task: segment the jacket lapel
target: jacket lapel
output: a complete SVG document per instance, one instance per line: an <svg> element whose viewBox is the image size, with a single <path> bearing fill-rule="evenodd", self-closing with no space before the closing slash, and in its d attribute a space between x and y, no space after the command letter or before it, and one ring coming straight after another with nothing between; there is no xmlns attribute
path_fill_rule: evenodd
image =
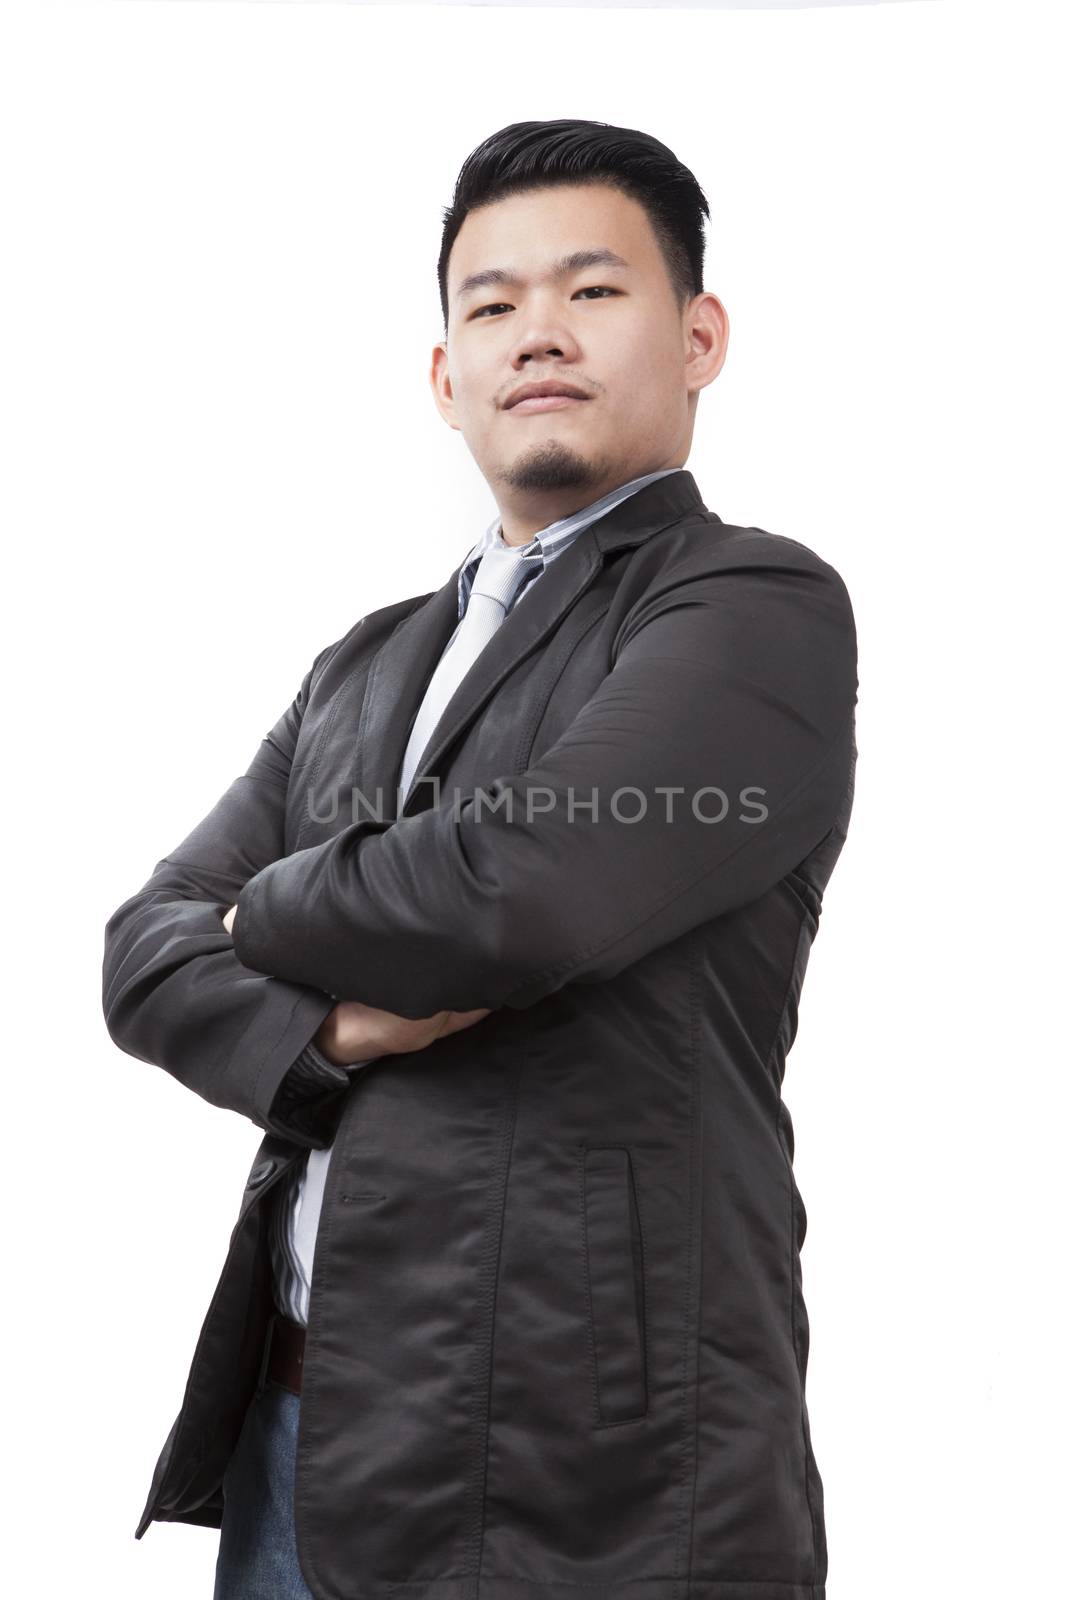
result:
<svg viewBox="0 0 1067 1600"><path fill-rule="evenodd" d="M684 470L657 480L630 496L585 529L544 571L527 596L518 603L483 649L449 701L423 753L401 815L417 810L421 799L430 804L432 785L419 786L419 780L432 774L455 739L459 737L510 672L543 643L599 574L607 552L642 542L693 509L705 511L692 474ZM402 762L411 728L434 669L458 622L458 566L442 587L402 622L375 656L367 685L356 743L354 785L375 805L380 790L383 819L395 821Z"/></svg>

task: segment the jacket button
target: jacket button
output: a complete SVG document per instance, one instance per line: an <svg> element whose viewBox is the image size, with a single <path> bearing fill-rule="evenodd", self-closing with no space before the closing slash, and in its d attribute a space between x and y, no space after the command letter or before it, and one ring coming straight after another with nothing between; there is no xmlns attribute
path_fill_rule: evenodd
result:
<svg viewBox="0 0 1067 1600"><path fill-rule="evenodd" d="M255 1164L247 1181L246 1188L255 1188L261 1185L272 1175L278 1164L275 1158L268 1158Z"/></svg>

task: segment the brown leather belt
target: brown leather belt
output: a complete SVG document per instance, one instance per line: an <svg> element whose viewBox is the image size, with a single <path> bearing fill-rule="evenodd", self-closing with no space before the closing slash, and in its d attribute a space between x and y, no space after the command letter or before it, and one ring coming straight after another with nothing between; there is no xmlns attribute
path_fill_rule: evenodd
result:
<svg viewBox="0 0 1067 1600"><path fill-rule="evenodd" d="M269 1343L265 1375L267 1379L280 1385L295 1394L300 1395L305 1341L305 1328L276 1310L272 1314L266 1336Z"/></svg>

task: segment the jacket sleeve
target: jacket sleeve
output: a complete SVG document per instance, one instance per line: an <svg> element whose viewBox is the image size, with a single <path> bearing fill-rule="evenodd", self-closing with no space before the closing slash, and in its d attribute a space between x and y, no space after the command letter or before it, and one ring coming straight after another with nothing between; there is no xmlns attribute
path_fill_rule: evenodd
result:
<svg viewBox="0 0 1067 1600"><path fill-rule="evenodd" d="M321 987L253 973L241 963L222 919L248 879L283 854L286 792L295 745L312 679L329 651L323 651L305 677L297 697L263 741L248 771L235 781L188 837L157 865L145 885L116 909L105 926L102 984L103 1011L110 1037L126 1053L163 1069L211 1103L244 1114L263 1129L313 1148L325 1147L333 1136L350 1069L334 1066L310 1041L336 1000Z"/></svg>
<svg viewBox="0 0 1067 1600"><path fill-rule="evenodd" d="M383 831L367 821L265 867L242 888L234 928L236 950L247 967L417 1018L443 1009L524 1008L569 983L601 982L690 929L762 896L833 830L850 784L857 677L855 627L847 590L837 572L804 546L782 538L771 555L764 535L753 549L742 540L728 565L662 580L632 609L618 631L612 668L560 738L529 769L399 820Z"/></svg>

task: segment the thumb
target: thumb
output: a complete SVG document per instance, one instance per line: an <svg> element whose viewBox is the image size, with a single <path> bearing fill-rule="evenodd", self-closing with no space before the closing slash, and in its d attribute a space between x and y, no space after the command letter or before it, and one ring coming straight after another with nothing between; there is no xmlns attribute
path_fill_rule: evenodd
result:
<svg viewBox="0 0 1067 1600"><path fill-rule="evenodd" d="M462 1012L448 1012L445 1022L438 1036L444 1036L464 1029L472 1025L488 1015L491 1008L481 1008L470 1011Z"/></svg>

